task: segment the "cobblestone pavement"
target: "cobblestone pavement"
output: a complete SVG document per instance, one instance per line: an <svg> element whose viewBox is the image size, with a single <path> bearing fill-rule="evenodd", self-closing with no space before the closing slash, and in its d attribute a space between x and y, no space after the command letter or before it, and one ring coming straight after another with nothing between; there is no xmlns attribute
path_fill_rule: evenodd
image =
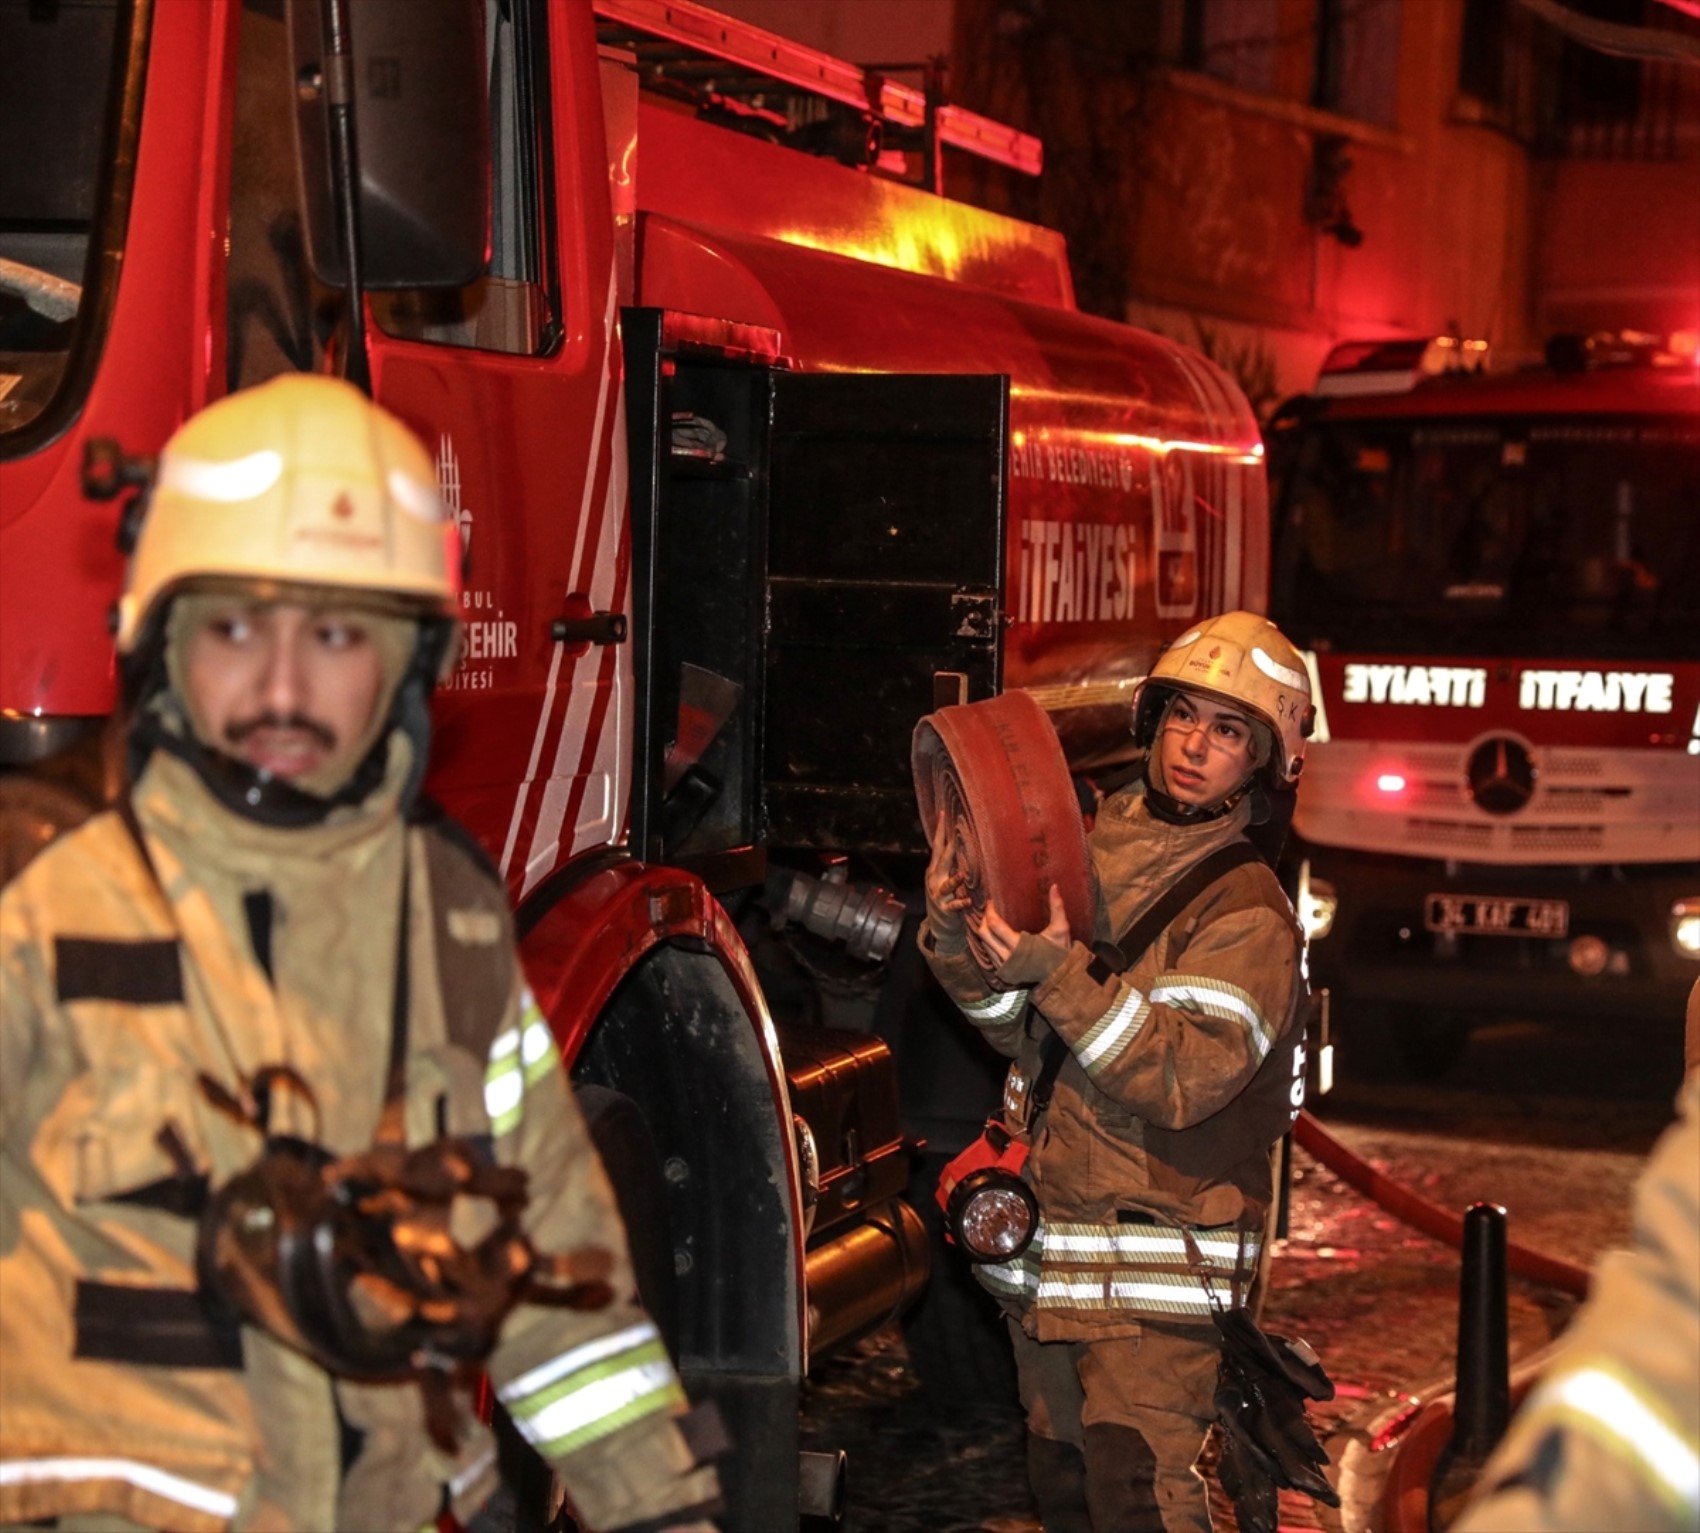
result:
<svg viewBox="0 0 1700 1533"><path fill-rule="evenodd" d="M1277 1251L1264 1323L1270 1330L1306 1338L1316 1347L1338 1386L1335 1401L1312 1408L1312 1420L1335 1460L1331 1475L1349 1494L1338 1513L1298 1496L1282 1496L1282 1527L1366 1533L1376 1526L1373 1498L1382 1465L1371 1440L1420 1395L1448 1383L1454 1368L1458 1270L1455 1252L1399 1223L1301 1151L1296 1153L1289 1235ZM1629 1190L1646 1151L1670 1115L1661 1088L1633 1090L1615 1101L1514 1091L1465 1071L1452 1087L1364 1089L1323 1109L1326 1125L1356 1153L1452 1211L1484 1198L1507 1206L1510 1238L1586 1264L1627 1235ZM900 1330L894 1325L820 1367L806 1390L805 1446L846 1448L850 1462L845 1533L1041 1533L1025 1483L1023 1426L1013 1402L987 1399L935 1404L911 1368ZM1509 1324L1513 1359L1535 1353L1563 1328L1577 1301L1515 1277L1510 1282ZM1235 1526L1226 1501L1212 1484L1213 1513L1219 1531Z"/></svg>

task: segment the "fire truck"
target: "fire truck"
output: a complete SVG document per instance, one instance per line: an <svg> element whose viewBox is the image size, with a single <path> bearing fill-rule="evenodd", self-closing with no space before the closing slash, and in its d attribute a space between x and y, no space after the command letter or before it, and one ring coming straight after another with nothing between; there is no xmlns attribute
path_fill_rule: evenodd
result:
<svg viewBox="0 0 1700 1533"><path fill-rule="evenodd" d="M1330 990L1343 1067L1441 1074L1458 1058L1474 1021L1497 1015L1661 1015L1678 1027L1688 990L1700 974L1700 379L1692 336L1611 335L1556 338L1538 365L1494 368L1483 345L1451 339L1341 344L1330 355L1313 395L1286 403L1268 428L1277 511L1274 605L1278 620L1310 654L1320 714L1289 849L1299 901L1312 926L1312 978Z"/></svg>
<svg viewBox="0 0 1700 1533"><path fill-rule="evenodd" d="M739 1447L727 1473L731 1527L771 1530L831 1504L840 1464L799 1453L798 1396L809 1362L909 1305L927 1281L929 1234L906 1192L914 1153L965 1144L996 1097L996 1071L929 994L913 941L925 840L909 784L909 736L930 709L1024 687L1048 710L1078 772L1110 770L1126 758L1128 696L1162 643L1205 611L1263 605L1269 559L1262 445L1247 402L1226 374L1179 345L1077 312L1061 237L940 194L947 151L1038 172L1037 142L906 85L677 0L99 0L51 5L0 0L0 761L0 833L14 862L86 812L111 785L102 725L117 701L107 617L123 572L114 533L142 500L151 453L208 400L286 370L334 370L361 380L427 442L466 554L462 659L436 700L432 793L479 838L510 887L531 984L583 1092L630 1225L642 1282L694 1395L719 1400Z"/></svg>

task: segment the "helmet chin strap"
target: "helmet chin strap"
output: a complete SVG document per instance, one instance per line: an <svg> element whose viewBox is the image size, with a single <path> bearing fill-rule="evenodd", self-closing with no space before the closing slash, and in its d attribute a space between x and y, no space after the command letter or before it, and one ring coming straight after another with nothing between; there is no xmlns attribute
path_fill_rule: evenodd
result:
<svg viewBox="0 0 1700 1533"><path fill-rule="evenodd" d="M192 732L174 730L151 709L134 727L144 745L165 750L186 762L223 807L247 819L281 829L305 829L322 823L336 808L360 804L382 782L387 765L390 729L383 732L339 791L329 796L316 795L201 742Z"/></svg>
<svg viewBox="0 0 1700 1533"><path fill-rule="evenodd" d="M1176 798L1156 783L1153 772L1154 755L1147 755L1145 765L1146 803L1153 817L1164 823L1183 826L1213 822L1232 812L1254 787L1254 777L1249 777L1217 804L1202 806L1190 804Z"/></svg>
<svg viewBox="0 0 1700 1533"><path fill-rule="evenodd" d="M153 750L164 749L187 763L222 805L246 819L284 829L303 829L322 823L336 809L360 804L380 786L390 765L390 741L399 729L411 746L411 763L398 800L404 815L412 810L423 781L429 753L430 729L429 699L453 636L453 625L439 618L419 619L411 650L373 742L346 782L330 795L316 794L254 767L200 740L172 683L164 633L157 634L124 669L122 677L131 714L127 755L130 781L138 780Z"/></svg>

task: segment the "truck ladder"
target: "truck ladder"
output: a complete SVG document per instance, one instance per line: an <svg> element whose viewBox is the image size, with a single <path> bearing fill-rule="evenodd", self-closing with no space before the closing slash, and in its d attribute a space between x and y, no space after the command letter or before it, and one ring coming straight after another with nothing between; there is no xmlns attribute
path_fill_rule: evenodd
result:
<svg viewBox="0 0 1700 1533"><path fill-rule="evenodd" d="M641 65L667 76L676 70L680 54L732 64L751 78L737 81L718 73L712 86L719 94L735 97L763 82L833 101L899 130L918 130L932 140L1032 176L1042 169L1042 144L1037 138L962 108L933 101L926 92L719 13L692 0L592 0L596 16L616 29L604 39L634 49ZM629 33L660 41L662 48L640 42Z"/></svg>

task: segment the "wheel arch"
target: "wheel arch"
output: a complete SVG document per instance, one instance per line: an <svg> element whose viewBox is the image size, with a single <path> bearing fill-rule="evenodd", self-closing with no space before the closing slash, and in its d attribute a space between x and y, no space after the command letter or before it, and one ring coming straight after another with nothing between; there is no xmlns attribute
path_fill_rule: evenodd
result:
<svg viewBox="0 0 1700 1533"><path fill-rule="evenodd" d="M775 1031L753 967L729 917L699 879L678 871L605 855L539 889L518 914L528 981L576 1080L610 1087L634 1100L650 1128L665 1171L678 1291L680 1362L686 1375L728 1373L800 1380L806 1368L802 1200L789 1097Z"/></svg>

